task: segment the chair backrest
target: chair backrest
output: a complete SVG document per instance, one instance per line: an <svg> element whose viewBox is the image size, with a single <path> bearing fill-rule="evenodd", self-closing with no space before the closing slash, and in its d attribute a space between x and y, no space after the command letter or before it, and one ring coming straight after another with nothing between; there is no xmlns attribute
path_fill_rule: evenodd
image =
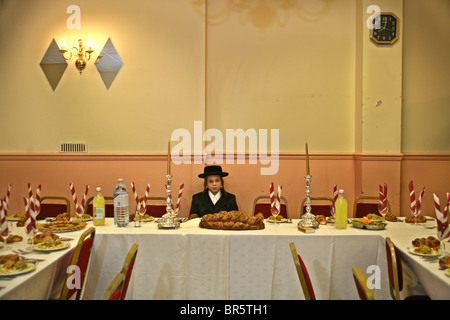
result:
<svg viewBox="0 0 450 320"><path fill-rule="evenodd" d="M121 289L120 300L124 300L126 295L129 282L135 262L138 250L138 244L133 244L128 253L126 258L122 269L121 272L125 276L122 291Z"/></svg>
<svg viewBox="0 0 450 320"><path fill-rule="evenodd" d="M68 300L76 293L75 300L80 300L82 291L87 278L91 258L93 243L95 236L95 227L91 227L85 231L80 237L71 259L70 266L76 266L73 273L74 274L67 272L60 298L62 300ZM73 284L72 277L75 278L75 284L69 288L68 286L69 282Z"/></svg>
<svg viewBox="0 0 450 320"><path fill-rule="evenodd" d="M60 196L43 196L40 200L41 207L40 214L41 217L55 217L59 214L67 212L70 216L70 202L68 198ZM50 202L52 203L45 203Z"/></svg>
<svg viewBox="0 0 450 320"><path fill-rule="evenodd" d="M300 282L306 300L316 300L314 290L310 279L309 274L305 265L299 254L297 253L296 248L294 243L290 243L291 252L294 260L294 262Z"/></svg>
<svg viewBox="0 0 450 320"><path fill-rule="evenodd" d="M103 296L103 300L120 300L121 295L123 288L125 277L124 273L119 272L108 286Z"/></svg>
<svg viewBox="0 0 450 320"><path fill-rule="evenodd" d="M357 267L352 268L352 269L354 281L357 289L358 294L361 300L375 300L374 297L372 290L368 288L367 283L367 281L361 270Z"/></svg>
<svg viewBox="0 0 450 320"><path fill-rule="evenodd" d="M147 214L154 217L162 217L165 213L166 215L166 204L167 198L165 197L149 197L147 198L146 209L146 214ZM142 202L145 198L141 198L140 201Z"/></svg>
<svg viewBox="0 0 450 320"><path fill-rule="evenodd" d="M105 200L105 217L114 217L114 201L113 203L114 197L112 196L104 196ZM93 213L93 205L92 200L93 202L94 197L89 197L85 204L85 213L91 215L92 217Z"/></svg>
<svg viewBox="0 0 450 320"><path fill-rule="evenodd" d="M388 266L389 281L391 297L395 300L400 300L400 292L402 289L403 283L402 266L402 262L400 254L398 250L389 237L386 237L386 250Z"/></svg>
<svg viewBox="0 0 450 320"><path fill-rule="evenodd" d="M353 218L360 218L365 216L370 213L374 213L378 214L378 204L380 199L379 196L361 196L357 198L356 198L354 202L353 209ZM388 212L391 212L389 199L387 202Z"/></svg>
<svg viewBox="0 0 450 320"><path fill-rule="evenodd" d="M331 216L330 208L333 203L333 199L330 197L310 197L311 203L311 213L315 215L324 215L325 217L330 216ZM300 211L300 219L305 212L306 214L306 207L305 205L307 198L304 198L301 204ZM317 201L317 204L312 204L313 201ZM320 202L321 204L318 203ZM329 202L331 203L326 203Z"/></svg>
<svg viewBox="0 0 450 320"><path fill-rule="evenodd" d="M270 196L264 195L255 198L253 205L253 215L260 213L262 213L265 219L271 216L272 216L271 209L270 199ZM285 197L281 196L280 199L280 213L279 215L285 218L289 218L288 202L287 201ZM262 201L259 200L264 200Z"/></svg>

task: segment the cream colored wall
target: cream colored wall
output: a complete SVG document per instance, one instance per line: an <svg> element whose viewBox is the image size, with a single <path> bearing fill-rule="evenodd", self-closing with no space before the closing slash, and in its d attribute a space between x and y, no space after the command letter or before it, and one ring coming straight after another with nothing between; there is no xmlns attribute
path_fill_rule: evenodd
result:
<svg viewBox="0 0 450 320"><path fill-rule="evenodd" d="M4 0L0 8L0 87L3 130L0 152L58 152L59 142L87 142L89 152L163 152L172 130L185 128L193 132L194 120L202 121L204 128L231 129L280 129L280 152L304 152L304 142L308 140L311 152L449 152L450 148L447 120L450 112L447 106L449 64L447 60L449 28L447 22L448 0L438 0L428 3L418 0L380 0L376 2L383 11L394 11L402 20L401 39L391 47L379 47L370 42L365 24L369 15L365 10L372 2L367 0L354 1L338 0L328 1L306 0L284 3L277 1L246 1L234 6L227 0L204 1L107 1L76 1L81 10L81 30L69 30L66 25L69 15L66 10L71 3L66 1L36 0L31 2ZM108 91L91 62L81 77L73 66L72 59L55 92L51 88L38 64L53 38L59 43L63 36L69 44L76 44L77 38L92 38L96 56L109 36L125 64ZM116 134L119 126L124 127L124 134Z"/></svg>
<svg viewBox="0 0 450 320"><path fill-rule="evenodd" d="M404 33L403 102L402 125L402 152L450 152L450 108L449 104L450 98L449 82L450 66L449 58L450 46L450 26L448 22L450 17L450 1L446 0L425 1L415 0L407 0L405 4L405 15L404 22L406 31Z"/></svg>
<svg viewBox="0 0 450 320"><path fill-rule="evenodd" d="M353 116L354 109L355 9L355 2L343 0L329 1L293 1L284 7L277 1L248 1L246 6L233 6L230 1L218 0L208 5L209 21L207 44L207 127L220 129L224 132L226 128L253 128L280 129L280 152L303 151L307 140L312 151L354 151L354 129Z"/></svg>
<svg viewBox="0 0 450 320"><path fill-rule="evenodd" d="M34 1L6 1L2 2L0 10L0 91L3 122L0 143L0 152L58 152L60 142L87 142L89 152L158 152L167 151L167 143L173 130L177 128L192 129L194 120L202 120L204 115L204 18L195 11L189 1L75 1L81 10L81 29L68 30L66 22L70 15L66 13L67 7L74 3L67 1L38 0ZM53 38L59 43L63 37L68 46L76 46L78 39L92 39L95 58L99 53L109 36L125 64L108 91L91 61L81 77L75 68L73 57L55 92L49 85L39 64Z"/></svg>

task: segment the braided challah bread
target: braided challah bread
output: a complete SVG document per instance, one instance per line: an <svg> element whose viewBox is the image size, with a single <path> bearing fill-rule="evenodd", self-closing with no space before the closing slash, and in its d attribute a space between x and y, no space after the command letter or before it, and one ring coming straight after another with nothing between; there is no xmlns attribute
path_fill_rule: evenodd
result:
<svg viewBox="0 0 450 320"><path fill-rule="evenodd" d="M260 214L254 216L244 213L236 211L224 212L226 211L222 211L215 214L208 214L203 216L200 222L199 226L202 228L224 230L259 230L265 228L264 222L264 217Z"/></svg>

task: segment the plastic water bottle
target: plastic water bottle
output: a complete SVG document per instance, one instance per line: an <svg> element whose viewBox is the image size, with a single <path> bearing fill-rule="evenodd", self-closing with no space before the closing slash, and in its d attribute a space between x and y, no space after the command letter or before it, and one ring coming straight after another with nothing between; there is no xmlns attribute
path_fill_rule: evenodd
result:
<svg viewBox="0 0 450 320"><path fill-rule="evenodd" d="M94 226L103 226L105 223L105 200L102 194L101 193L101 187L97 187L96 189L97 193L93 200L93 222Z"/></svg>
<svg viewBox="0 0 450 320"><path fill-rule="evenodd" d="M347 227L348 210L347 201L344 196L344 190L340 188L338 198L336 201L335 205L336 209L335 216L335 225L336 229L346 229Z"/></svg>
<svg viewBox="0 0 450 320"><path fill-rule="evenodd" d="M114 222L116 227L124 227L128 226L129 222L129 208L128 195L128 191L127 187L123 183L123 179L119 178L118 183L114 189Z"/></svg>

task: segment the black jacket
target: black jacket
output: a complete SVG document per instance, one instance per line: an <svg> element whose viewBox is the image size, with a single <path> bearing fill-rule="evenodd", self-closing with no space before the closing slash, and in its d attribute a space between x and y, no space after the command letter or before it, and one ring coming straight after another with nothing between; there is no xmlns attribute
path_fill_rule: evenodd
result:
<svg viewBox="0 0 450 320"><path fill-rule="evenodd" d="M207 190L193 195L191 205L190 214L194 213L201 217L206 214L210 214L217 213L221 211L237 211L238 208L235 195L227 192L222 189L221 192L222 193L220 199L214 205L210 198Z"/></svg>

